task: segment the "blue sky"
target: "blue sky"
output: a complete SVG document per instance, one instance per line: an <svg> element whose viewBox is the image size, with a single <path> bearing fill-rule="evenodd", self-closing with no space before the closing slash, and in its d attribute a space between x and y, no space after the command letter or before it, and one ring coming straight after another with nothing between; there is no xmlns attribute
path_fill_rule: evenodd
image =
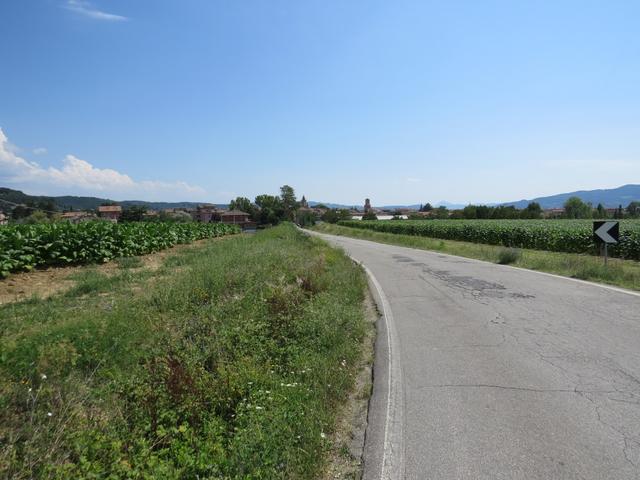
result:
<svg viewBox="0 0 640 480"><path fill-rule="evenodd" d="M640 181L640 1L422 1L135 0L5 0L0 5L0 184L34 193L109 196L116 199L183 200L225 202L234 196L276 192L285 182L309 199L359 204L368 196L376 205L447 200L456 203L507 201L579 189L606 188Z"/></svg>

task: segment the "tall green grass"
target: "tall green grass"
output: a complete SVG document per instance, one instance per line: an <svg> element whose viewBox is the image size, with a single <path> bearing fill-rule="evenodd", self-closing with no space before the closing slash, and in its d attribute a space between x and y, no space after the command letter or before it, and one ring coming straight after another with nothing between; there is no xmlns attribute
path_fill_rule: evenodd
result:
<svg viewBox="0 0 640 480"><path fill-rule="evenodd" d="M248 237L235 237L211 243L169 258L163 267L154 273L125 270L111 281L91 273L80 279L74 293L0 308L0 478L42 478L227 478L284 479L313 478L323 468L323 455L335 418L335 413L350 389L365 330L362 303L366 283L361 271L340 252L315 239L305 237L288 224Z"/></svg>

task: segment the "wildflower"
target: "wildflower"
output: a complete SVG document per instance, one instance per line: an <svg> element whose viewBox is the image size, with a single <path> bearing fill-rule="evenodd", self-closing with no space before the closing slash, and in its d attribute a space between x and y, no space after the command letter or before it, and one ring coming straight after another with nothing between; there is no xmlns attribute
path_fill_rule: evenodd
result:
<svg viewBox="0 0 640 480"><path fill-rule="evenodd" d="M47 376L45 374L41 374L41 379L43 380L47 379Z"/></svg>
<svg viewBox="0 0 640 480"><path fill-rule="evenodd" d="M30 387L28 390L28 392L32 392L32 388Z"/></svg>
<svg viewBox="0 0 640 480"><path fill-rule="evenodd" d="M325 439L326 438L326 434L323 432L322 431L320 435L321 437L321 438Z"/></svg>
<svg viewBox="0 0 640 480"><path fill-rule="evenodd" d="M47 415L48 417L52 417L52 413L50 412L48 412Z"/></svg>
<svg viewBox="0 0 640 480"><path fill-rule="evenodd" d="M263 410L264 408L265 407L258 406L254 407L257 409L255 410Z"/></svg>

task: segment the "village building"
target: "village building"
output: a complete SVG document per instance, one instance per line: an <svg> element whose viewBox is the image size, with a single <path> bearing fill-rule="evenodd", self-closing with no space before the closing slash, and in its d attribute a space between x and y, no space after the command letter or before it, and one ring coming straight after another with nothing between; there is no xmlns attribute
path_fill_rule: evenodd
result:
<svg viewBox="0 0 640 480"><path fill-rule="evenodd" d="M0 213L0 225L7 225L8 223L8 216L1 212Z"/></svg>
<svg viewBox="0 0 640 480"><path fill-rule="evenodd" d="M254 230L257 224L249 219L249 214L245 212L238 210L233 210L224 212L220 215L221 223L238 225L240 227L244 230Z"/></svg>
<svg viewBox="0 0 640 480"><path fill-rule="evenodd" d="M149 209L144 213L143 218L146 220L152 220L158 217L159 216L159 212L157 210Z"/></svg>
<svg viewBox="0 0 640 480"><path fill-rule="evenodd" d="M369 198L367 198L365 199L364 212L365 214L370 212L372 209Z"/></svg>
<svg viewBox="0 0 640 480"><path fill-rule="evenodd" d="M243 224L249 222L249 214L245 212L238 210L231 210L221 214L221 219L222 223L231 224Z"/></svg>
<svg viewBox="0 0 640 480"><path fill-rule="evenodd" d="M97 217L94 213L86 211L70 211L68 212L64 212L60 215L60 219L64 221L68 221L72 223L80 223L80 222L93 220Z"/></svg>
<svg viewBox="0 0 640 480"><path fill-rule="evenodd" d="M199 205L196 210L192 212L192 216L194 220L199 222L206 223L215 222L220 221L222 211L218 210L214 205L205 204L203 205Z"/></svg>
<svg viewBox="0 0 640 480"><path fill-rule="evenodd" d="M122 213L122 207L118 205L111 205L107 206L103 205L98 207L98 213L101 218L107 219L113 222L117 222Z"/></svg>

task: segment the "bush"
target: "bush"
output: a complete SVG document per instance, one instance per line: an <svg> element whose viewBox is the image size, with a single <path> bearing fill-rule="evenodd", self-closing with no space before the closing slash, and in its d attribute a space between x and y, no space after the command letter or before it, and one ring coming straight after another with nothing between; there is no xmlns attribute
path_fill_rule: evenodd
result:
<svg viewBox="0 0 640 480"><path fill-rule="evenodd" d="M521 250L514 248L504 248L506 249L501 249L498 255L498 259L497 263L504 265L512 264L519 260L521 256Z"/></svg>

